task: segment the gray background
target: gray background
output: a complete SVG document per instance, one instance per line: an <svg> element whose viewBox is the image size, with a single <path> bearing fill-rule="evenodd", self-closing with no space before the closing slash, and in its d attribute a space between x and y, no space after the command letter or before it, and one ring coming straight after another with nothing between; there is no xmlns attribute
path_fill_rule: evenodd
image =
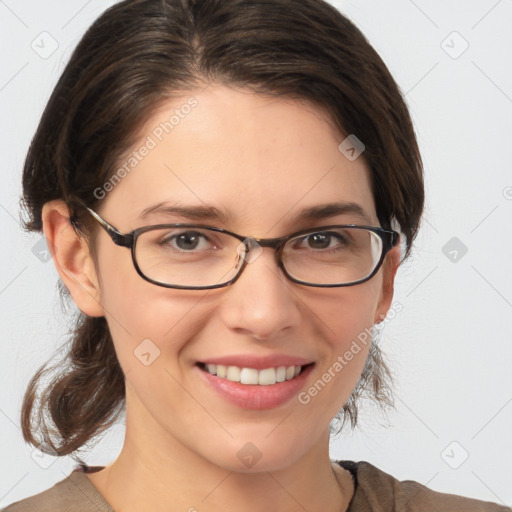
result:
<svg viewBox="0 0 512 512"><path fill-rule="evenodd" d="M366 460L401 479L416 480L434 489L512 505L512 373L510 369L512 350L512 248L510 223L512 206L511 142L512 138L512 77L510 67L512 0L450 1L362 0L332 2L359 26L383 58L405 94L413 116L425 164L427 195L426 213L413 257L399 270L395 298L404 308L384 325L381 343L396 376L396 411L384 418L368 403L362 414L360 429L332 440L331 458ZM43 490L67 476L74 463L68 458L41 457L22 441L19 425L19 413L23 392L34 371L65 341L70 312L61 308L56 288L57 274L44 249L40 235L26 235L19 226L20 177L24 156L50 93L71 52L87 27L112 2L73 0L65 2L0 0L0 110L1 128L0 145L3 185L0 191L0 218L2 229L2 264L0 268L0 305L2 313L1 403L0 410L0 507ZM123 441L123 427L119 424L85 457L89 464L107 464L117 456Z"/></svg>

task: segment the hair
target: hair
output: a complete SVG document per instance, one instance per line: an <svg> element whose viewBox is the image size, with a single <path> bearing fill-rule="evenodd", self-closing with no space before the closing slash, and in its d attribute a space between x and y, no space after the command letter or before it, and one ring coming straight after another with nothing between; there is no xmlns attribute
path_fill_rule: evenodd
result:
<svg viewBox="0 0 512 512"><path fill-rule="evenodd" d="M138 132L151 114L172 97L211 84L242 88L259 94L306 101L326 111L344 136L352 133L365 144L364 157L370 169L373 196L380 225L389 229L396 220L405 239L404 259L408 256L419 226L424 202L423 167L411 119L401 92L379 55L353 23L324 0L127 0L110 7L92 25L79 42L50 97L32 141L24 164L22 206L26 212L25 228L30 231L42 231L42 205L58 198L67 203L78 232L94 247L93 229L82 205L94 208L101 202L93 192L112 176L123 155L137 140ZM105 431L116 421L125 404L125 379L115 353L113 342L105 318L91 318L78 312L64 359L53 368L43 365L30 381L23 401L21 421L24 440L36 446L44 446L60 455L72 454ZM336 417L357 426L359 398L369 396L383 408L394 405L390 385L393 378L374 339L363 371L352 394ZM54 374L42 393L37 393L44 375Z"/></svg>

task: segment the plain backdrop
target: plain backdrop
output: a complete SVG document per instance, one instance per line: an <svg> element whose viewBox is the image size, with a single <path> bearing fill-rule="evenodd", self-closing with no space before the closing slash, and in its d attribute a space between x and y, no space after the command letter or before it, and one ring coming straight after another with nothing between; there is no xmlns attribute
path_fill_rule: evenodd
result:
<svg viewBox="0 0 512 512"><path fill-rule="evenodd" d="M359 0L331 2L359 26L389 67L404 94L413 117L425 165L427 208L412 258L398 271L395 300L403 309L386 323L380 342L395 375L396 410L383 417L371 404L363 404L360 427L332 439L331 458L366 460L398 478L416 480L436 490L512 505L512 337L512 223L512 77L510 65L512 2L508 0L406 1ZM70 54L87 27L111 2L97 0L0 1L0 143L1 169L0 208L2 260L0 267L0 307L2 318L1 396L0 415L0 507L44 490L67 476L74 466L70 458L41 457L22 441L19 418L22 395L33 372L65 341L69 317L60 306L57 290L57 273L42 249L41 235L28 235L20 229L19 208L22 163L46 101ZM124 438L121 422L85 457L89 464L108 464L117 456Z"/></svg>

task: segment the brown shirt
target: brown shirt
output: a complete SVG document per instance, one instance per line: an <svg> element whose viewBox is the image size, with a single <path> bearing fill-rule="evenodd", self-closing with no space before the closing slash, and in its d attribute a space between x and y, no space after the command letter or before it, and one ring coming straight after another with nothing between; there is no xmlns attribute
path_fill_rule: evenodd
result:
<svg viewBox="0 0 512 512"><path fill-rule="evenodd" d="M342 467L352 473L355 490L347 512L512 512L511 508L492 503L434 491L417 482L411 481L400 481L367 462L335 461ZM115 512L105 500L85 474L103 469L100 467L92 467L80 466L67 477L48 490L10 505L0 512Z"/></svg>

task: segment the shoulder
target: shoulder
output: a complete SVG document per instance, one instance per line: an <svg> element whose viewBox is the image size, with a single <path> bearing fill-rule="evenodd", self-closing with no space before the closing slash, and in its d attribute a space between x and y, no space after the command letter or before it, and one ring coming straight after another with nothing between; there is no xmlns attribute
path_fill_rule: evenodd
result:
<svg viewBox="0 0 512 512"><path fill-rule="evenodd" d="M75 469L72 473L49 489L35 495L14 503L1 510L0 512L68 512L76 510L80 510L80 512L113 512L112 508L107 504L83 471Z"/></svg>
<svg viewBox="0 0 512 512"><path fill-rule="evenodd" d="M370 511L417 512L512 512L512 508L507 507L490 502L473 499L461 496L434 491L419 483L411 480L400 481L382 470L365 461L354 462L350 461L335 461L340 465L351 472L354 478L356 487L348 512Z"/></svg>

